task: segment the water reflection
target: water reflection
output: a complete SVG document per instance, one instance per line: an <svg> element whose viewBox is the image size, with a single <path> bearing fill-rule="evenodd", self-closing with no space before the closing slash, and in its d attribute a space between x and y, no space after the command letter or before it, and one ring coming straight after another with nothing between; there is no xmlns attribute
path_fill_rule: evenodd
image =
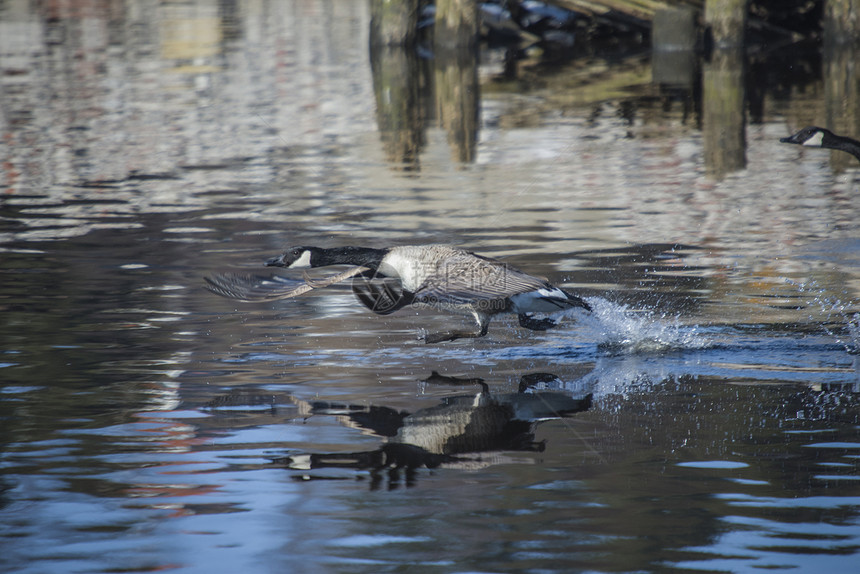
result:
<svg viewBox="0 0 860 574"><path fill-rule="evenodd" d="M860 47L855 42L839 43L830 40L829 36L825 38L824 51L825 70L824 74L825 122L832 131L853 137L860 137L860 115L857 111L860 107L860 73L854 64L860 54ZM849 166L857 166L856 159L833 150L830 155L830 162L833 169L838 172L844 171Z"/></svg>
<svg viewBox="0 0 860 574"><path fill-rule="evenodd" d="M421 409L412 413L383 406L299 401L299 412L305 416L330 415L338 417L342 424L387 439L383 446L371 451L340 453L312 453L292 454L275 462L294 470L315 471L301 476L303 480L324 479L320 471L326 468L341 468L372 471L371 489L378 488L382 480L380 472L388 470L389 488L399 484L399 472L405 472L406 486L415 485L415 469L423 467L430 469L440 467L473 469L504 460L511 461L506 451L544 451L546 441L534 441L535 427L544 421L564 417L587 410L591 405L591 395L577 399L568 394L549 390L560 383L556 376L548 373L533 373L522 376L517 393L492 393L483 379L444 376L434 372L424 383L436 385L481 386L479 393L445 397L439 405Z"/></svg>
<svg viewBox="0 0 860 574"><path fill-rule="evenodd" d="M475 160L478 137L480 89L478 78L478 69L477 52L459 49L440 53L434 60L435 81L438 116L441 127L445 130L455 160L462 163L468 163Z"/></svg>
<svg viewBox="0 0 860 574"><path fill-rule="evenodd" d="M387 158L397 168L416 171L420 166L420 153L426 142L425 131L431 120L436 119L447 135L452 156L456 162L467 163L475 160L478 137L480 89L478 78L477 51L449 50L438 54L431 60L422 58L413 50L401 48L375 47L370 52L373 75L378 127Z"/></svg>
<svg viewBox="0 0 860 574"><path fill-rule="evenodd" d="M710 60L704 64L702 83L703 111L703 142L706 172L716 179L721 180L729 173L743 169L746 165L746 140L744 76L744 50L740 48L715 49L710 56Z"/></svg>
<svg viewBox="0 0 860 574"><path fill-rule="evenodd" d="M426 71L426 61L421 60L413 50L396 47L384 47L374 46L370 50L378 129L388 161L407 170L420 169L420 151L425 142L424 128L428 120L428 108L422 95L422 84L428 83L429 75Z"/></svg>
<svg viewBox="0 0 860 574"><path fill-rule="evenodd" d="M719 49L707 53L702 64L701 47L693 31L693 40L681 50L674 46L651 53L652 82L670 97L692 102L690 107L698 115L692 121L703 130L705 171L717 181L746 167L746 131L748 114L753 122L761 122L768 90L774 88L772 79L774 62L779 65L779 83L796 81L806 84L819 67L817 54L801 50L785 35L779 36L777 47L751 54L739 49ZM434 57L435 76L431 81L425 61L414 51L399 49L377 49L371 51L379 125L389 160L408 169L418 169L420 150L427 141L422 128L430 118L436 117L447 133L455 161L472 162L477 152L478 127L481 123L477 66L480 54L474 50L442 51ZM845 133L860 133L860 127L841 117L853 97L838 86L850 86L853 67L847 64L855 49L851 43L826 42L825 122L818 121ZM521 54L515 49L507 49L497 79L507 82L522 80ZM581 53L571 52L552 64L560 68L553 73L565 73L583 64L593 72ZM844 170L847 159L834 156L833 165L836 172ZM435 117L424 104L426 100L437 101ZM391 76L405 88L391 89ZM400 70L398 74L383 74L381 70Z"/></svg>

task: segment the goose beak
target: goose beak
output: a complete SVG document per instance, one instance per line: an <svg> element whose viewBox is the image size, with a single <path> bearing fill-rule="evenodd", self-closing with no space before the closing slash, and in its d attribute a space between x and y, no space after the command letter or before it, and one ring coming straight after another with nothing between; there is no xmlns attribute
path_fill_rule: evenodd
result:
<svg viewBox="0 0 860 574"><path fill-rule="evenodd" d="M282 255L266 260L265 266L286 267L284 260L284 256Z"/></svg>

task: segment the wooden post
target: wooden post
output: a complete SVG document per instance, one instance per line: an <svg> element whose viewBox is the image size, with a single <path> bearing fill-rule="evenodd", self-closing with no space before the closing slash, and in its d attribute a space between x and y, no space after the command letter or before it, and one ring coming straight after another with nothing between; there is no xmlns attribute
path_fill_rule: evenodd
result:
<svg viewBox="0 0 860 574"><path fill-rule="evenodd" d="M456 161L466 163L474 161L476 148L479 117L479 85L477 71L479 20L477 0L437 0L434 37L435 65L435 80L438 116L441 125L446 132Z"/></svg>
<svg viewBox="0 0 860 574"><path fill-rule="evenodd" d="M860 43L860 0L826 0L824 12L824 19L823 26L825 43L839 44Z"/></svg>
<svg viewBox="0 0 860 574"><path fill-rule="evenodd" d="M727 174L744 168L746 164L745 118L744 111L745 94L743 69L744 65L744 51L739 47L735 49L714 50L711 60L704 65L702 84L703 106L703 140L706 174L716 180L722 180Z"/></svg>
<svg viewBox="0 0 860 574"><path fill-rule="evenodd" d="M856 138L860 136L860 73L856 64L860 55L860 0L826 0L823 19L825 127L841 134ZM843 172L854 160L847 154L833 150L830 157L831 168L836 172Z"/></svg>
<svg viewBox="0 0 860 574"><path fill-rule="evenodd" d="M747 16L748 0L706 0L705 7L705 21L710 31L710 36L713 43L713 47L718 49L743 45L744 41Z"/></svg>
<svg viewBox="0 0 860 574"><path fill-rule="evenodd" d="M744 45L747 16L748 0L705 0L705 22L709 32L712 51L709 61L704 65L702 83L703 109L703 138L706 173L711 177L718 180L723 179L727 174L744 168L746 164L744 61Z"/></svg>
<svg viewBox="0 0 860 574"><path fill-rule="evenodd" d="M694 8L681 6L665 8L657 11L654 16L652 23L652 48L661 51L687 50L691 51L696 49L698 44L698 29L697 25L698 13Z"/></svg>
<svg viewBox="0 0 860 574"><path fill-rule="evenodd" d="M652 82L659 84L691 86L696 78L698 59L695 51L700 47L700 29L698 25L698 12L691 8L679 7L658 10L654 15L651 40L652 52Z"/></svg>
<svg viewBox="0 0 860 574"><path fill-rule="evenodd" d="M460 163L472 163L476 156L480 115L480 86L478 76L476 51L464 49L455 51L449 49L438 53L435 59L435 79L437 110L440 126L446 131L454 160Z"/></svg>
<svg viewBox="0 0 860 574"><path fill-rule="evenodd" d="M385 46L371 46L370 54L374 93L376 102L376 116L379 133L388 161L392 163L392 168L407 171L418 171L420 167L420 152L424 142L423 124L424 120L420 100L421 70L417 55L414 50Z"/></svg>
<svg viewBox="0 0 860 574"><path fill-rule="evenodd" d="M472 50L477 48L479 27L479 14L476 0L437 0L436 5L434 40L434 45L437 52L449 50Z"/></svg>
<svg viewBox="0 0 860 574"><path fill-rule="evenodd" d="M860 72L856 64L860 55L860 45L856 40L846 39L840 43L829 41L825 37L823 57L824 103L824 126L835 132L854 138L860 137ZM856 160L848 154L832 149L830 156L830 165L834 172L840 173L845 171L848 167L856 165Z"/></svg>
<svg viewBox="0 0 860 574"><path fill-rule="evenodd" d="M417 33L419 6L419 0L371 0L370 44L378 46L409 46L415 43Z"/></svg>

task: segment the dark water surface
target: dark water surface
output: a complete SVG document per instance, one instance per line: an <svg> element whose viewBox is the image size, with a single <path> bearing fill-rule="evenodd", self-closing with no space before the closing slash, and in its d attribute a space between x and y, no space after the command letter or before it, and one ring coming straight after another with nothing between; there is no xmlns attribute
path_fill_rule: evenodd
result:
<svg viewBox="0 0 860 574"><path fill-rule="evenodd" d="M0 570L11 572L632 572L719 571L857 572L860 556L860 211L858 162L777 141L807 123L839 123L830 84L840 58L807 51L787 66L783 49L747 60L744 167L728 169L712 148L708 93L653 84L649 54L579 58L559 68L523 61L513 77L496 52L485 52L481 68L457 76L433 61L387 54L370 66L367 8L363 2L310 0L290 2L119 2L40 10L35 3L0 3L0 187L0 439ZM380 245L451 242L499 258L579 292L593 304L594 315L570 314L554 331L526 332L512 318L495 319L486 338L424 346L420 334L464 325L465 319L422 309L375 317L356 303L347 285L276 303L243 304L205 292L202 277L224 270L261 271L262 261L291 244ZM450 93L473 94L477 123L452 118ZM416 75L403 86L383 73L403 64ZM394 108L408 102L405 125Z"/></svg>

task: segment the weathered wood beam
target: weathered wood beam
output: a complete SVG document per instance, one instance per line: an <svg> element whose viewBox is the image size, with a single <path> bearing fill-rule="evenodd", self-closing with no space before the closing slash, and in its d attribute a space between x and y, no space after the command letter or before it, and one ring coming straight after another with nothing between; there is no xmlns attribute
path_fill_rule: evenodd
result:
<svg viewBox="0 0 860 574"><path fill-rule="evenodd" d="M748 9L748 0L707 0L705 7L705 21L710 30L714 48L724 48L740 46L744 43Z"/></svg>
<svg viewBox="0 0 860 574"><path fill-rule="evenodd" d="M672 1L658 0L543 0L547 3L571 10L594 16L604 15L613 11L631 16L646 21L651 21L657 11L672 7L685 6L700 8L704 5L704 0L676 0Z"/></svg>
<svg viewBox="0 0 860 574"><path fill-rule="evenodd" d="M370 6L371 12L370 35L370 44L377 46L408 46L415 42L417 34L419 6L419 0L371 0Z"/></svg>
<svg viewBox="0 0 860 574"><path fill-rule="evenodd" d="M474 49L477 45L479 30L479 14L476 0L436 0L436 8L434 38L434 43L436 50L447 50Z"/></svg>
<svg viewBox="0 0 860 574"><path fill-rule="evenodd" d="M860 43L860 0L826 0L824 12L824 34L825 42L836 44L845 44Z"/></svg>

